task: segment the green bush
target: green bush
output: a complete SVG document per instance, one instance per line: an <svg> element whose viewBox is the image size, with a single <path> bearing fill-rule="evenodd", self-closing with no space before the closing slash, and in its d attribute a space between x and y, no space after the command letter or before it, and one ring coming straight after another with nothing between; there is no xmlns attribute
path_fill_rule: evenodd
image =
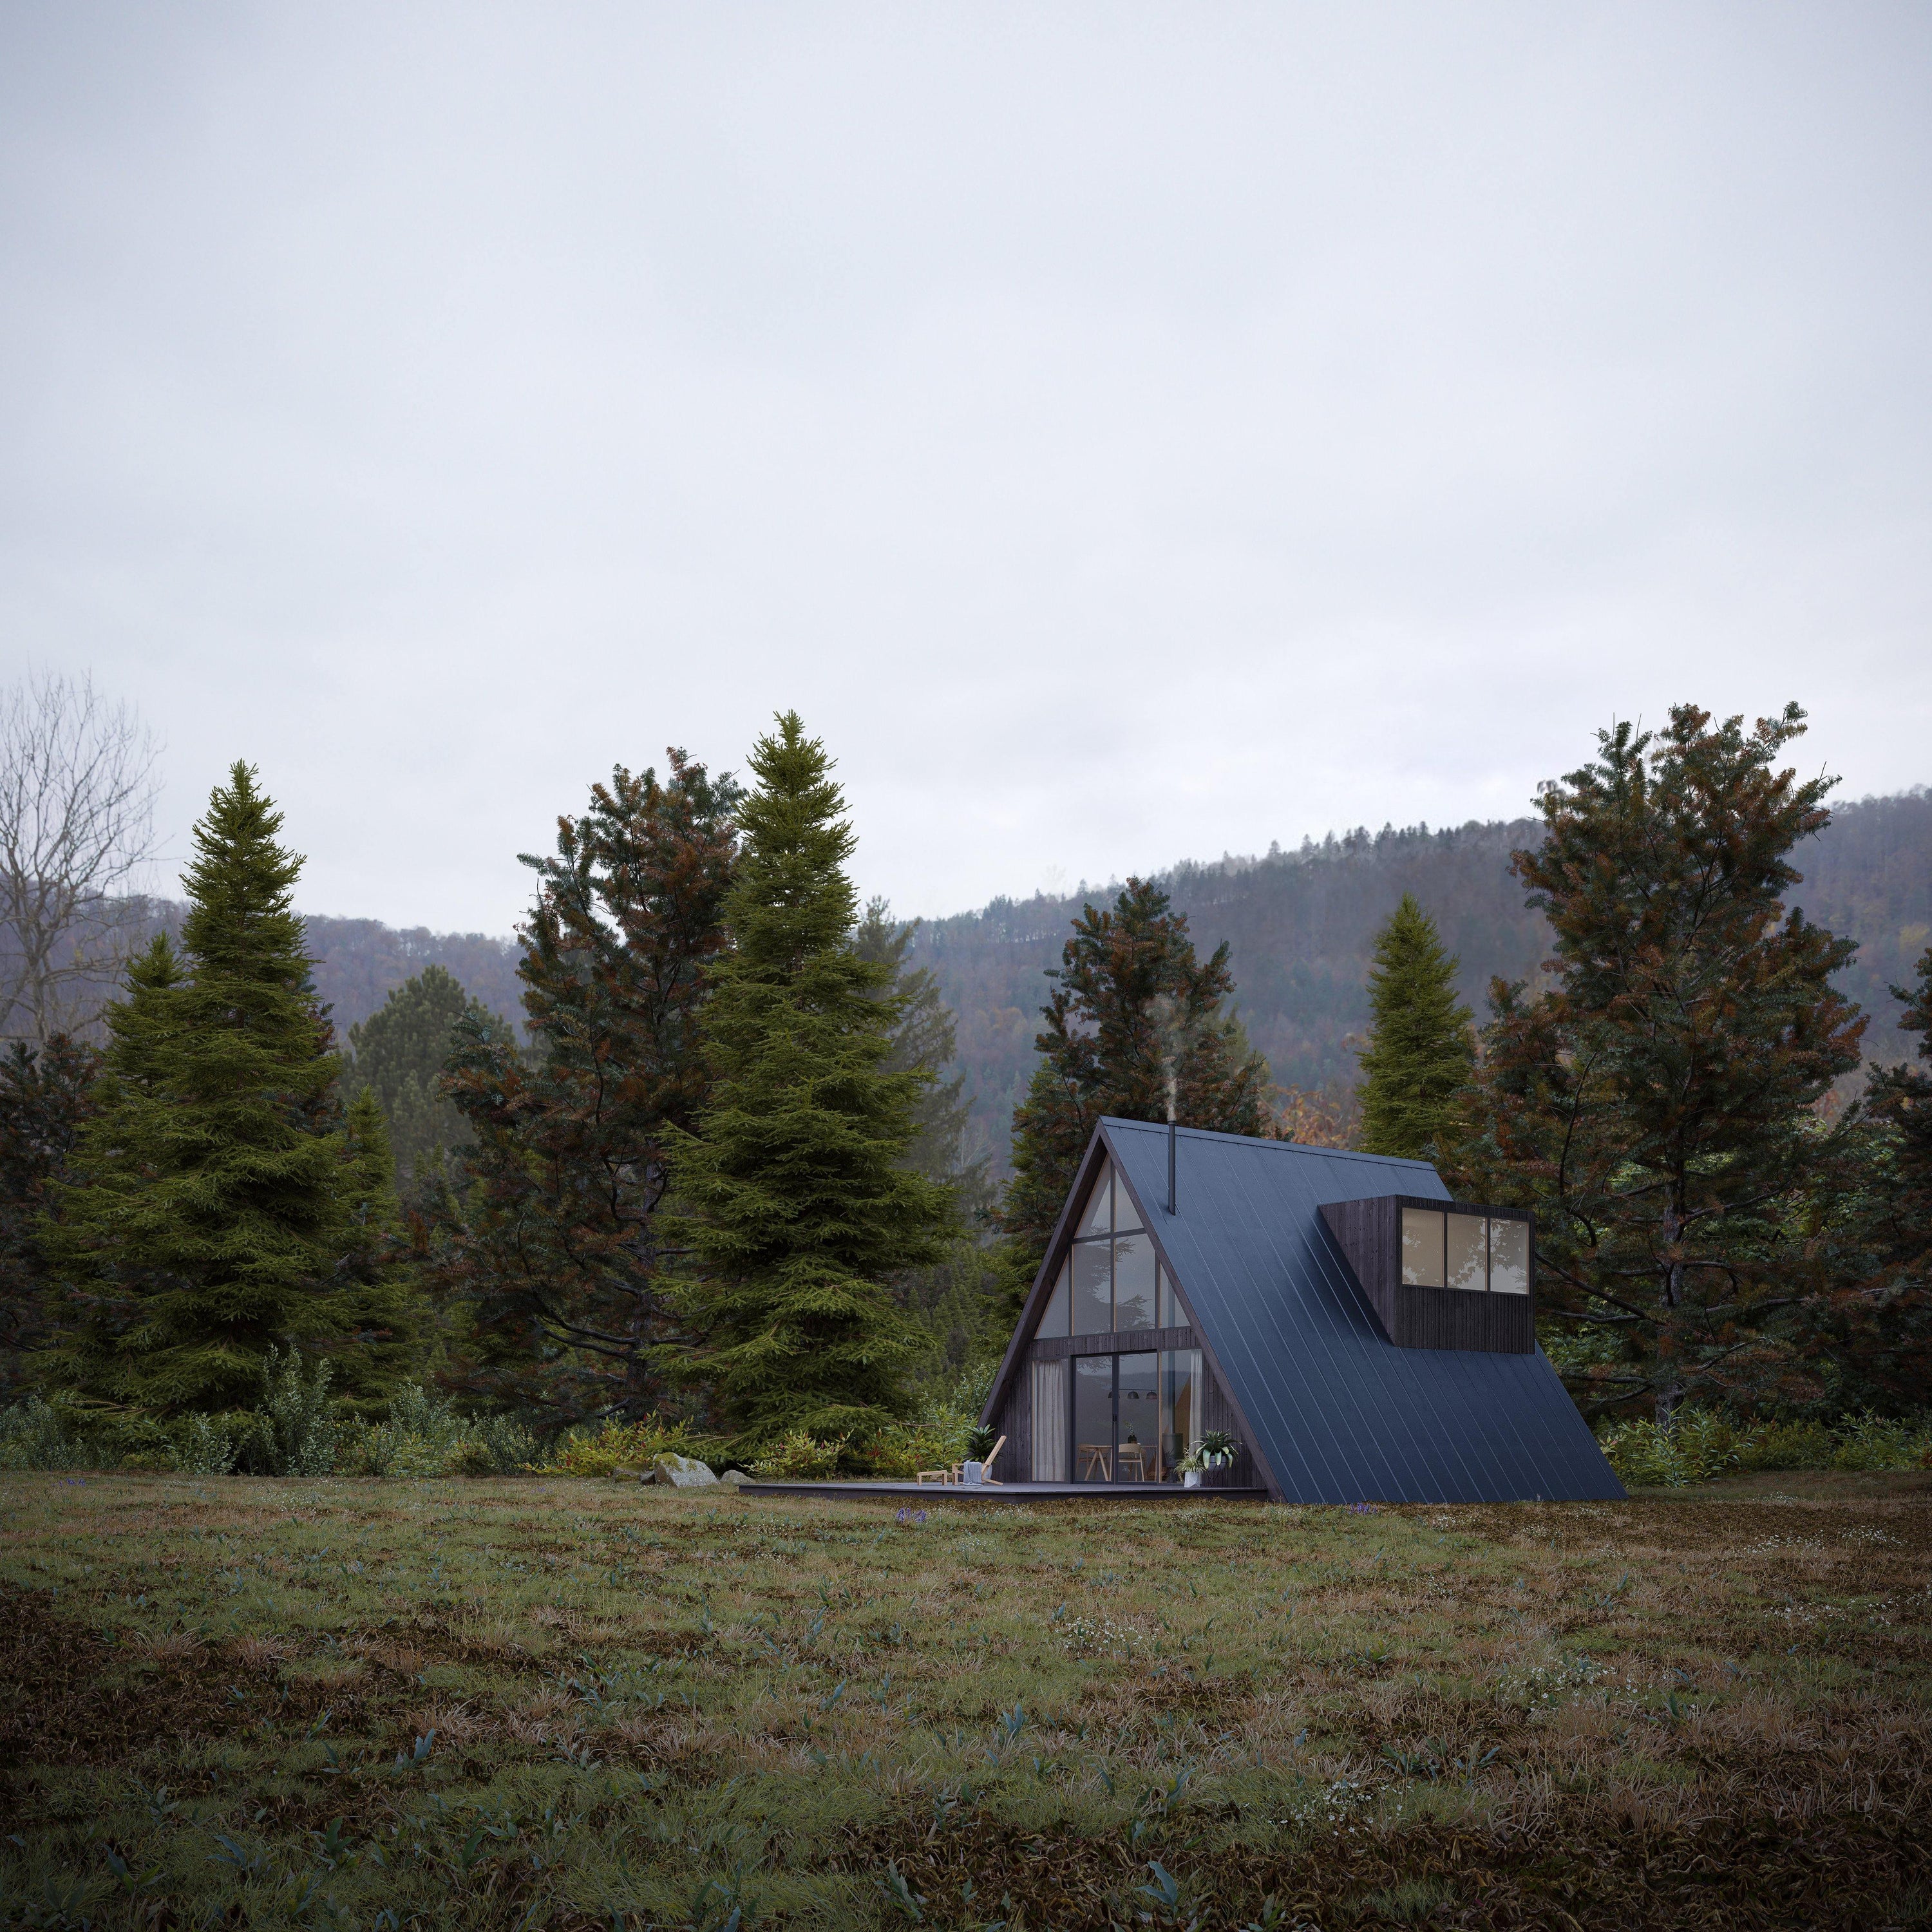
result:
<svg viewBox="0 0 1932 1932"><path fill-rule="evenodd" d="M333 1369L326 1359L313 1363L305 1375L303 1356L292 1347L285 1358L272 1344L268 1352L266 1370L268 1391L263 1408L270 1435L271 1473L280 1476L311 1477L330 1474L336 1467L340 1424L327 1392Z"/></svg>
<svg viewBox="0 0 1932 1932"><path fill-rule="evenodd" d="M383 1423L362 1426L352 1433L341 1460L350 1473L402 1478L511 1473L531 1463L536 1454L536 1444L528 1432L504 1418L466 1418L450 1405L436 1400L417 1384L406 1384L391 1401Z"/></svg>
<svg viewBox="0 0 1932 1932"><path fill-rule="evenodd" d="M878 1431L856 1450L848 1450L842 1465L856 1476L874 1480L911 1480L922 1470L948 1467L961 1459L965 1448L958 1431L944 1431L922 1425L899 1425Z"/></svg>
<svg viewBox="0 0 1932 1932"><path fill-rule="evenodd" d="M230 1426L228 1418L196 1414L173 1426L168 1432L167 1466L177 1472L201 1475L226 1474L235 1468L238 1452L238 1431Z"/></svg>
<svg viewBox="0 0 1932 1932"><path fill-rule="evenodd" d="M1822 1470L1830 1467L1838 1445L1830 1428L1817 1421L1786 1421L1763 1424L1748 1432L1740 1447L1741 1466L1747 1470Z"/></svg>
<svg viewBox="0 0 1932 1932"><path fill-rule="evenodd" d="M641 1471L660 1455L672 1454L712 1462L721 1459L725 1448L722 1438L694 1432L686 1420L668 1422L652 1414L632 1423L613 1418L598 1425L581 1426L568 1431L555 1444L540 1467L540 1473L581 1478L609 1477L620 1469Z"/></svg>
<svg viewBox="0 0 1932 1932"><path fill-rule="evenodd" d="M101 1459L92 1451L82 1432L71 1426L70 1418L37 1394L0 1412L0 1468L14 1470L58 1470L101 1466Z"/></svg>
<svg viewBox="0 0 1932 1932"><path fill-rule="evenodd" d="M1932 1466L1932 1424L1922 1416L1912 1421L1882 1418L1868 1412L1840 1424L1830 1466L1846 1471L1898 1471Z"/></svg>
<svg viewBox="0 0 1932 1932"><path fill-rule="evenodd" d="M1660 1429L1652 1421L1640 1420L1612 1426L1601 1439L1604 1454L1622 1480L1629 1486L1677 1487L1715 1479L1741 1467L1741 1445L1735 1426L1718 1411L1698 1411L1678 1415L1670 1429Z"/></svg>
<svg viewBox="0 0 1932 1932"><path fill-rule="evenodd" d="M848 1438L842 1436L830 1442L820 1442L801 1430L789 1434L753 1461L752 1473L765 1480L824 1480L836 1475L848 1445Z"/></svg>
<svg viewBox="0 0 1932 1932"><path fill-rule="evenodd" d="M1718 1411L1699 1411L1679 1415L1673 1428L1666 1430L1646 1420L1613 1425L1600 1438L1604 1451L1621 1478L1631 1486L1678 1487L1716 1479L1734 1471L1818 1470L1885 1471L1932 1467L1932 1424L1925 1417L1908 1420L1881 1418L1869 1412L1829 1426L1816 1421L1778 1421L1741 1428Z"/></svg>

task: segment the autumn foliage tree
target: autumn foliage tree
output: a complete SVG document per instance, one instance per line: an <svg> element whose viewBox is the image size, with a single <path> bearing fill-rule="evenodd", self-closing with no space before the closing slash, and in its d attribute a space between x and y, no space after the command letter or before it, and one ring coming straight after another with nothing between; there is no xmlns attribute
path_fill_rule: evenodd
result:
<svg viewBox="0 0 1932 1932"><path fill-rule="evenodd" d="M1267 1135L1271 1130L1268 1069L1227 1008L1234 988L1225 942L1204 963L1198 959L1185 915L1173 913L1166 893L1150 881L1130 879L1112 908L1084 907L1066 945L1036 1046L1041 1058L1013 1124L1012 1173L1000 1214L1012 1278L1031 1282L1094 1126L1103 1115L1151 1120L1167 1119L1171 1102L1180 1124L1246 1135Z"/></svg>
<svg viewBox="0 0 1932 1932"><path fill-rule="evenodd" d="M1855 948L1784 904L1800 877L1790 855L1826 824L1829 778L1799 778L1777 760L1804 727L1797 706L1749 730L1687 704L1654 736L1622 724L1599 735L1599 758L1542 792L1545 842L1513 862L1555 935L1546 992L1496 982L1461 1182L1465 1192L1536 1208L1540 1310L1578 1337L1572 1381L1587 1410L1643 1402L1665 1423L1688 1400L1802 1400L1819 1388L1808 1343L1832 1290L1831 1246L1808 1209L1820 1182L1850 1151L1846 1130L1816 1110L1835 1078L1857 1064L1863 1018L1830 984Z"/></svg>
<svg viewBox="0 0 1932 1932"><path fill-rule="evenodd" d="M617 769L580 818L560 819L555 856L524 860L539 876L519 970L530 1049L524 1052L506 1024L474 1007L456 1019L446 1090L475 1138L456 1159L457 1178L429 1215L434 1280L456 1308L460 1333L450 1379L471 1397L568 1422L598 1414L638 1416L668 1394L659 1352L676 1330L658 1218L667 1190L666 1136L694 1121L710 1084L699 1020L708 971L726 944L722 908L733 875L736 784L672 750L664 778Z"/></svg>

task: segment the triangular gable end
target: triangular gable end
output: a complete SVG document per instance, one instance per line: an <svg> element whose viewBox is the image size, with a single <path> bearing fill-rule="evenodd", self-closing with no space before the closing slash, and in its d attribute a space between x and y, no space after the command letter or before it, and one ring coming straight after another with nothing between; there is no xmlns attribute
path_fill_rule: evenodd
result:
<svg viewBox="0 0 1932 1932"><path fill-rule="evenodd" d="M1096 1184L1111 1168L1114 1184L1127 1193L1177 1303L1190 1330L1239 1426L1244 1441L1272 1501L1282 1501L1284 1493L1221 1365L1214 1336L1203 1323L1161 1237L1161 1224L1168 1219L1165 1201L1151 1203L1144 1198L1109 1142L1108 1123L1103 1119L1094 1130L1006 1351L994 1378L980 1420L992 1423L1036 1338L1067 1256L1082 1230Z"/></svg>

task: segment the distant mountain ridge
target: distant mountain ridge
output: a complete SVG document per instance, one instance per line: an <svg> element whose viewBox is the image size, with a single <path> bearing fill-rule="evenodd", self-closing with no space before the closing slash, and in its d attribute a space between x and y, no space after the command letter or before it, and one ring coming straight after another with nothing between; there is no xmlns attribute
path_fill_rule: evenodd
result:
<svg viewBox="0 0 1932 1932"><path fill-rule="evenodd" d="M1244 1023L1282 1083L1307 1088L1354 1077L1352 1039L1366 1024L1366 979L1372 935L1406 890L1433 914L1460 962L1460 989L1480 1016L1491 976L1532 976L1546 952L1546 932L1508 867L1510 852L1538 838L1540 820L1472 822L1454 829L1362 830L1257 857L1181 863L1160 874L1204 952L1228 940ZM1073 919L1084 903L1111 898L1117 883L1067 895L996 900L980 910L922 922L908 956L910 964L931 968L958 1020L959 1058L986 1151L1003 1156L1011 1112L1030 1077L1039 1012ZM1804 879L1792 898L1816 922L1860 940L1860 952L1840 982L1871 1016L1868 1056L1895 1061L1909 1048L1886 986L1904 982L1932 935L1932 792L1922 788L1840 806L1827 830L1796 856ZM441 964L487 1006L512 1019L521 1017L514 938L394 928L374 920L308 916L319 990L341 1030L376 1010L392 989L430 963ZM180 908L152 902L154 924L173 924Z"/></svg>

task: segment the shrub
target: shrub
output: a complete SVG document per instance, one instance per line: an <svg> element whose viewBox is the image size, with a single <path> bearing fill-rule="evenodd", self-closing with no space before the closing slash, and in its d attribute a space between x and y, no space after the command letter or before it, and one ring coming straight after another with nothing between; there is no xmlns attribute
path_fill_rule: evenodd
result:
<svg viewBox="0 0 1932 1932"><path fill-rule="evenodd" d="M39 1396L34 1395L0 1412L0 1468L17 1470L53 1470L98 1466L98 1462L80 1432L70 1426L69 1418Z"/></svg>
<svg viewBox="0 0 1932 1932"><path fill-rule="evenodd" d="M1868 1412L1840 1424L1830 1466L1846 1471L1897 1471L1932 1466L1932 1428L1922 1418L1914 1422L1882 1418Z"/></svg>
<svg viewBox="0 0 1932 1932"><path fill-rule="evenodd" d="M1621 1479L1630 1486L1678 1487L1714 1479L1741 1466L1740 1445L1736 1431L1728 1419L1715 1410L1680 1414L1671 1427L1665 1430L1645 1419L1615 1426L1601 1438L1603 1450Z"/></svg>
<svg viewBox="0 0 1932 1932"><path fill-rule="evenodd" d="M849 1439L842 1436L827 1443L818 1442L802 1430L794 1431L759 1456L752 1464L752 1473L765 1480L823 1480L836 1475Z"/></svg>
<svg viewBox="0 0 1932 1932"><path fill-rule="evenodd" d="M1741 1466L1748 1470L1821 1470L1829 1467L1838 1445L1829 1427L1816 1421L1786 1421L1764 1424L1750 1431L1740 1445Z"/></svg>
<svg viewBox="0 0 1932 1932"><path fill-rule="evenodd" d="M173 1426L168 1432L166 1466L177 1472L200 1475L226 1474L235 1469L238 1447L235 1432L227 1424L226 1418L196 1414Z"/></svg>
<svg viewBox="0 0 1932 1932"><path fill-rule="evenodd" d="M1644 1420L1618 1424L1604 1432L1600 1445L1621 1478L1630 1486L1676 1487L1714 1479L1734 1470L1900 1470L1932 1466L1932 1425L1924 1418L1905 1420L1866 1413L1829 1426L1816 1421L1777 1421L1741 1430L1720 1412L1702 1411L1679 1416L1674 1428L1666 1431Z"/></svg>
<svg viewBox="0 0 1932 1932"><path fill-rule="evenodd" d="M674 1454L709 1461L719 1456L724 1447L721 1438L693 1432L687 1421L667 1422L653 1414L628 1424L614 1418L595 1427L583 1426L566 1432L541 1466L541 1473L580 1478L609 1477L620 1469L642 1470L662 1454Z"/></svg>
<svg viewBox="0 0 1932 1932"><path fill-rule="evenodd" d="M361 1426L352 1436L344 1460L352 1473L406 1479L465 1474L507 1474L527 1466L536 1454L536 1444L529 1432L506 1418L466 1418L449 1405L436 1401L418 1384L407 1384L390 1400L385 1422Z"/></svg>
<svg viewBox="0 0 1932 1932"><path fill-rule="evenodd" d="M266 1360L268 1392L263 1409L270 1434L271 1474L302 1478L326 1475L334 1470L338 1448L339 1424L327 1391L333 1370L327 1360L315 1361L305 1375L304 1358L292 1346L286 1358L272 1344Z"/></svg>
<svg viewBox="0 0 1932 1932"><path fill-rule="evenodd" d="M880 1430L857 1449L848 1450L843 1460L845 1466L859 1477L874 1480L911 1480L922 1470L946 1467L960 1459L964 1447L955 1434L922 1426L899 1426Z"/></svg>

